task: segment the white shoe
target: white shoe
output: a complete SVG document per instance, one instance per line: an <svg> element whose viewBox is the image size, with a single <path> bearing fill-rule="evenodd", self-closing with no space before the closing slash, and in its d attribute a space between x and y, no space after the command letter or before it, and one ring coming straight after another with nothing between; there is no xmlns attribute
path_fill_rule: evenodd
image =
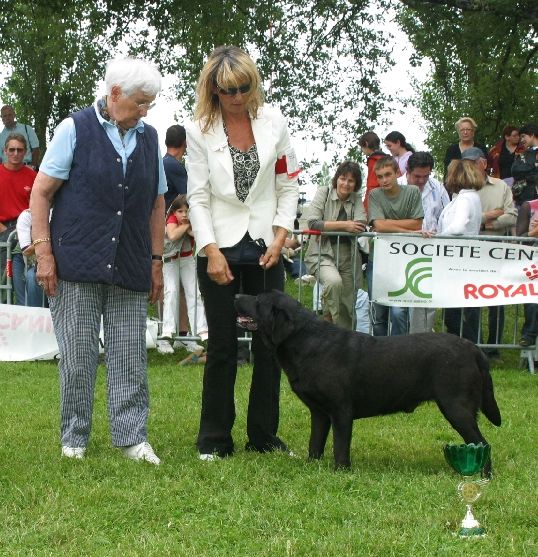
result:
<svg viewBox="0 0 538 557"><path fill-rule="evenodd" d="M164 340L158 340L156 344L157 350L160 354L170 354L174 353L174 350L172 346L168 341Z"/></svg>
<svg viewBox="0 0 538 557"><path fill-rule="evenodd" d="M310 285L314 284L317 280L315 276L307 274L306 274L294 280L295 284L299 284L300 282L304 284L310 284Z"/></svg>
<svg viewBox="0 0 538 557"><path fill-rule="evenodd" d="M196 352L200 352L204 350L204 347L194 341L190 341L186 340L184 341L176 340L174 343L173 347L177 349L177 348L181 349L182 348L192 353Z"/></svg>
<svg viewBox="0 0 538 557"><path fill-rule="evenodd" d="M62 450L61 452L62 456L70 458L79 459L83 459L84 457L86 448L84 447L76 447L62 446Z"/></svg>
<svg viewBox="0 0 538 557"><path fill-rule="evenodd" d="M155 465L160 465L161 461L155 454L150 444L146 441L139 444L122 448L124 456L130 459L135 460L144 460Z"/></svg>
<svg viewBox="0 0 538 557"><path fill-rule="evenodd" d="M217 454L213 453L211 454L199 454L199 460L209 462L213 462L219 460L220 460L220 458Z"/></svg>

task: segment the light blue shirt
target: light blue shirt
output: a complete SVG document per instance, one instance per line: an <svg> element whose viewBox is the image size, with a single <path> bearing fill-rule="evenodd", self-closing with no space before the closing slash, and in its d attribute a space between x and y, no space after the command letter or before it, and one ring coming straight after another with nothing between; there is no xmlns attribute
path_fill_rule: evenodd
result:
<svg viewBox="0 0 538 557"><path fill-rule="evenodd" d="M430 177L422 189L421 193L424 215L422 230L424 231L437 232L438 220L444 208L451 202L446 188L434 178ZM404 174L397 179L399 185L408 185L407 174Z"/></svg>
<svg viewBox="0 0 538 557"><path fill-rule="evenodd" d="M76 131L74 120L69 117L62 121L56 129L53 138L48 147L40 166L40 171L51 177L67 181L70 173L76 141ZM128 130L122 138L117 127L100 115L95 102L94 107L98 119L115 149L122 159L124 176L126 171L128 158L136 148L136 134L144 132L144 122L140 119L134 127ZM167 190L167 184L160 149L158 147L158 163L159 173L158 194L162 196Z"/></svg>
<svg viewBox="0 0 538 557"><path fill-rule="evenodd" d="M24 164L30 164L32 161L32 150L39 147L39 142L36 134L34 130L31 126L16 122L14 128L10 129L5 127L0 134L0 141L2 162L7 162L7 156L4 151L5 143L9 135L13 133L19 134L26 138L27 144L26 154L23 160Z"/></svg>

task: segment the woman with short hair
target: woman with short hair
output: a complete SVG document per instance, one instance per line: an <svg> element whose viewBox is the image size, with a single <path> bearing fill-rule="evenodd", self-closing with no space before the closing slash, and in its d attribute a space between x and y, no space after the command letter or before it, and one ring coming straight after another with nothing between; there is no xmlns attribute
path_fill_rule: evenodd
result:
<svg viewBox="0 0 538 557"><path fill-rule="evenodd" d="M305 257L305 264L309 273L317 277L323 288L322 300L324 319L351 330L352 326L356 292L360 285L362 261L355 236L311 236ZM359 192L362 182L360 168L356 162L346 161L339 165L329 187L319 187L307 211L308 229L329 232L344 232L357 234L365 231L367 217Z"/></svg>
<svg viewBox="0 0 538 557"><path fill-rule="evenodd" d="M458 134L459 138L458 142L450 145L447 149L444 160L445 174L445 179L449 165L452 160L461 160L462 152L472 147L476 147L480 149L484 152L484 158L487 158L488 153L487 148L483 145L475 142L475 135L477 128L477 124L473 118L466 116L459 119L455 124L455 128Z"/></svg>

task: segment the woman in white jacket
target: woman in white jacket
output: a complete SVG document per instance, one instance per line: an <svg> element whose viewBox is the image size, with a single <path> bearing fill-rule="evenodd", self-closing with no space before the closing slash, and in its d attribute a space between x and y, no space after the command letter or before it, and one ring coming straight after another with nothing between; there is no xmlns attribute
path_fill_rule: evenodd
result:
<svg viewBox="0 0 538 557"><path fill-rule="evenodd" d="M284 289L284 273L280 253L287 235L293 228L298 198L296 157L290 144L286 121L277 109L263 104L260 75L252 59L238 47L229 46L216 48L209 57L199 77L194 121L186 125L188 152L187 166L189 214L197 245L199 285L205 305L209 336L202 397L202 409L197 446L202 460L211 460L233 454L234 445L231 433L235 417L234 388L237 366L237 337L234 298L237 293L255 294L268 289ZM247 420L247 449L262 452L288 449L277 436L279 409L280 370L274 357L254 332L252 345L254 364Z"/></svg>

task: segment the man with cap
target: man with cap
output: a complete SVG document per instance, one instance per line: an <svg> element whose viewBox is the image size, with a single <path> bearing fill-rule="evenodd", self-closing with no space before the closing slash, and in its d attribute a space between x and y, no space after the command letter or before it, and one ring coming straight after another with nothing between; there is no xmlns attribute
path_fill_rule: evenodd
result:
<svg viewBox="0 0 538 557"><path fill-rule="evenodd" d="M475 161L476 167L483 176L484 180L484 187L478 191L482 207L482 220L481 235L510 235L512 227L516 224L517 210L514 204L512 193L509 187L503 180L488 176L486 172L487 164L486 156L480 148L472 147L462 152L462 159ZM504 306L490 306L488 320L488 337L487 344L501 344L504 325ZM485 349L489 357L499 357L499 352L495 348Z"/></svg>

